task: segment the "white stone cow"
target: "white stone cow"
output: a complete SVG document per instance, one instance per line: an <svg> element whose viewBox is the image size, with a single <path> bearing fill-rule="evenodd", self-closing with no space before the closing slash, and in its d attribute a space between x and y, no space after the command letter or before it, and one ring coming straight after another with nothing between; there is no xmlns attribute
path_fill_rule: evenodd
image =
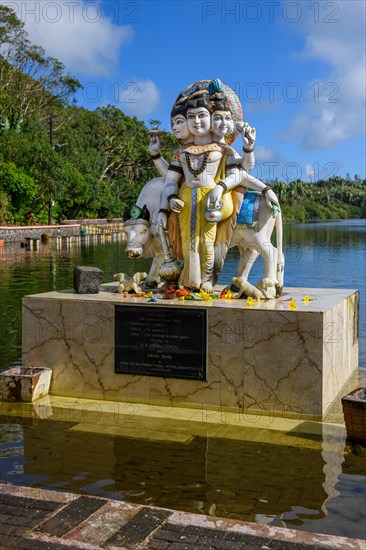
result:
<svg viewBox="0 0 366 550"><path fill-rule="evenodd" d="M245 225L237 224L229 247L238 246L240 253L240 257L232 283L239 288L239 297L242 293L249 296L273 299L282 293L284 274L284 260L282 250L282 217L280 212L274 217L266 204L265 198L261 196L259 207L258 230L249 228ZM166 180L161 177L152 179L143 187L136 204L142 211L141 217L137 219L128 219L127 209L124 216L124 231L127 236L126 252L130 258L153 258L152 266L146 280L146 286L155 287L160 282L159 269L164 258L162 247L157 228L157 220L160 204L160 195ZM255 287L248 282L248 276L253 263L259 254L263 257L265 270L263 278ZM276 226L277 249L271 244L271 236Z"/></svg>
<svg viewBox="0 0 366 550"><path fill-rule="evenodd" d="M138 198L136 205L143 209L143 217L136 220L130 219L125 219L127 216L127 211L125 211L123 230L127 237L127 241L126 252L130 258L154 258L145 282L148 287L156 287L160 282L159 269L164 257L160 237L158 236L157 219L160 203L160 197L161 191L165 182L165 178L158 177L151 180L143 187Z"/></svg>

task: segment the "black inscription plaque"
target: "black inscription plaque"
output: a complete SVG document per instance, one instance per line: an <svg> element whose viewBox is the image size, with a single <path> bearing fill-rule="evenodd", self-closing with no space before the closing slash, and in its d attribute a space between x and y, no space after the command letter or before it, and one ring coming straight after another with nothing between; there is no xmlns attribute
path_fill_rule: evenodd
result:
<svg viewBox="0 0 366 550"><path fill-rule="evenodd" d="M188 308L180 309L168 307L115 305L115 373L198 380L207 380L207 311L202 309Z"/></svg>

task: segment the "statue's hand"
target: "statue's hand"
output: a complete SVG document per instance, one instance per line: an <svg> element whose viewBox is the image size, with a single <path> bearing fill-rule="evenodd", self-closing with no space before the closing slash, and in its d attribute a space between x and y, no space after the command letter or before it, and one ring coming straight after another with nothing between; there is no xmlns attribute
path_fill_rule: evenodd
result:
<svg viewBox="0 0 366 550"><path fill-rule="evenodd" d="M160 224L162 225L165 230L167 226L168 215L167 214L163 212L159 212L157 220L157 231L158 233L158 228Z"/></svg>
<svg viewBox="0 0 366 550"><path fill-rule="evenodd" d="M151 155L154 155L160 152L160 137L155 135L150 136L149 153Z"/></svg>
<svg viewBox="0 0 366 550"><path fill-rule="evenodd" d="M207 208L212 209L218 209L222 206L221 204L221 200L223 192L223 187L220 185L216 185L210 192L207 199Z"/></svg>
<svg viewBox="0 0 366 550"><path fill-rule="evenodd" d="M269 209L272 209L272 204L270 203L274 203L277 206L279 207L279 202L277 197L275 193L271 190L269 190L265 195L266 203Z"/></svg>
<svg viewBox="0 0 366 550"><path fill-rule="evenodd" d="M244 148L249 149L253 148L256 138L256 129L251 127L247 122L242 122L244 123L239 123L237 124L237 128L242 134L243 144Z"/></svg>
<svg viewBox="0 0 366 550"><path fill-rule="evenodd" d="M172 198L171 200L170 198L169 204L172 211L179 213L183 208L185 204L184 201L181 200L177 198Z"/></svg>

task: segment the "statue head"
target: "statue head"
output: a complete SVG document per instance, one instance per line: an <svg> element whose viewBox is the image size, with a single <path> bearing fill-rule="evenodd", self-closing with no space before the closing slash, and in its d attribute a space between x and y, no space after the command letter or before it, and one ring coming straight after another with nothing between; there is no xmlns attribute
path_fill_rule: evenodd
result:
<svg viewBox="0 0 366 550"><path fill-rule="evenodd" d="M212 109L210 99L207 93L201 93L196 95L194 94L188 98L185 104L185 115L187 120L188 128L192 135L197 136L204 136L210 132L211 120L211 113Z"/></svg>
<svg viewBox="0 0 366 550"><path fill-rule="evenodd" d="M228 134L233 132L234 128L234 122L232 112L232 110L225 92L223 84L220 79L216 78L209 83L208 88L212 107L211 124L211 132L221 141L225 141L225 136Z"/></svg>
<svg viewBox="0 0 366 550"><path fill-rule="evenodd" d="M238 133L235 127L235 123L243 120L242 108L239 99L233 89L232 89L218 78L210 80L199 80L191 84L181 91L175 101L175 106L184 106L184 115L188 122L187 111L190 109L195 109L199 107L206 108L211 115L213 111L217 110L226 112L231 110L232 119L234 123L232 128L226 132L226 127L220 128L219 121L214 129L218 133L208 132L204 133L198 131L198 128L193 128L193 124L188 123L188 128L192 134L195 143L202 143L202 139L206 140L210 137L216 141L224 142L226 145L230 145L237 137ZM229 115L225 115L226 119L229 124Z"/></svg>
<svg viewBox="0 0 366 550"><path fill-rule="evenodd" d="M171 127L174 137L181 143L187 143L187 141L193 139L188 128L187 120L185 116L185 108L181 105L175 105L172 110L171 115Z"/></svg>
<svg viewBox="0 0 366 550"><path fill-rule="evenodd" d="M229 103L225 97L221 99L214 99L212 102L211 129L212 133L219 138L223 138L234 131L234 122L232 112Z"/></svg>

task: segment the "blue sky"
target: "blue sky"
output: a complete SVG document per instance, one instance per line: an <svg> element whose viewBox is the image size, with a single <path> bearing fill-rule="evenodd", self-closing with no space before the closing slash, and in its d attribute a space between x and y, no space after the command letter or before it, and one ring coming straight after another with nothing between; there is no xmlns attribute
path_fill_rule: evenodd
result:
<svg viewBox="0 0 366 550"><path fill-rule="evenodd" d="M45 48L48 54L59 58L69 71L80 79L85 88L77 97L78 104L94 110L97 106L113 103L127 113L148 122L151 118L160 120L162 129L170 129L169 115L174 100L180 91L195 80L219 77L236 91L241 101L245 120L257 128L256 155L257 164L252 173L265 180L277 177L286 182L298 177L306 180L337 175L366 176L365 107L365 2L361 0L319 1L262 0L221 2L199 1L36 0L0 0L13 8L24 22L31 39ZM241 145L238 139L235 145L240 151Z"/></svg>

